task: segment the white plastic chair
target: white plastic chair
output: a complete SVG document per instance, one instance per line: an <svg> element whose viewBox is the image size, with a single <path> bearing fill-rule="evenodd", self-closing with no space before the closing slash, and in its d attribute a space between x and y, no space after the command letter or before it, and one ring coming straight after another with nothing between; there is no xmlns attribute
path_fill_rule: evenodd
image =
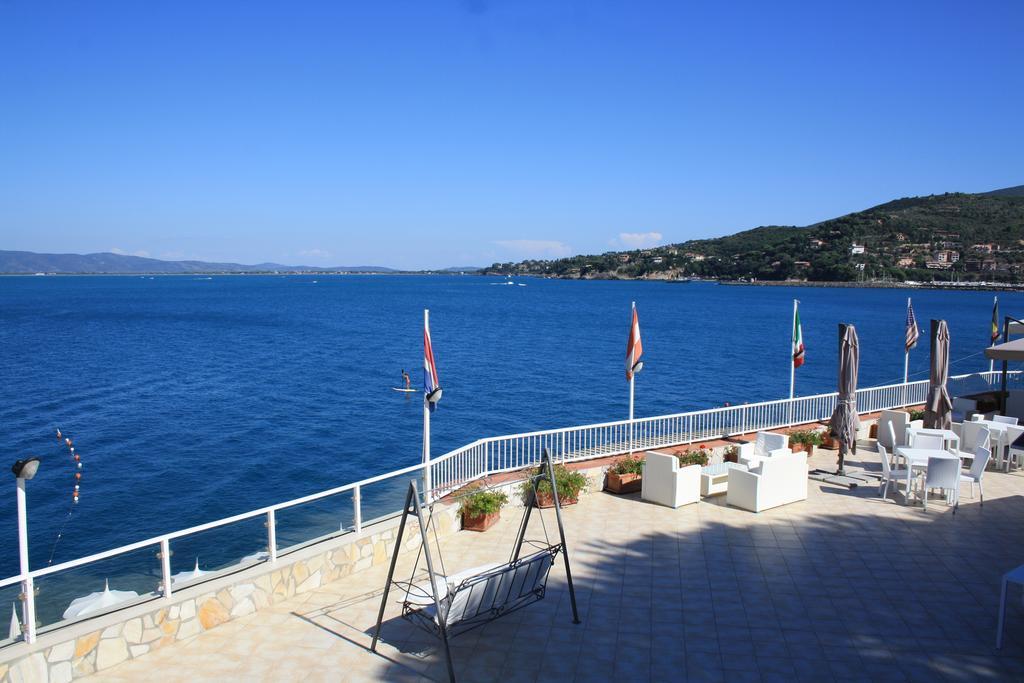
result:
<svg viewBox="0 0 1024 683"><path fill-rule="evenodd" d="M970 470L967 474L961 474L960 483L970 483L971 487L971 497L974 498L974 485L977 484L980 495L980 505L983 506L984 496L982 480L986 466L991 456L991 452L987 449L983 447L978 447L975 453L975 457Z"/></svg>
<svg viewBox="0 0 1024 683"><path fill-rule="evenodd" d="M961 468L961 462L959 458L951 458L929 457L923 490L923 501L924 509L927 510L928 492L934 489L939 489L947 494L947 501L954 506L954 515L956 511L958 489L960 484Z"/></svg>
<svg viewBox="0 0 1024 683"><path fill-rule="evenodd" d="M973 459L976 451L979 447L991 450L991 435L988 427L983 424L972 422L963 424L961 437L959 445L959 452L954 452L954 454L967 459Z"/></svg>
<svg viewBox="0 0 1024 683"><path fill-rule="evenodd" d="M1006 596L1008 583L1015 583L1024 586L1024 564L1006 573L1002 578L1000 602L997 630L996 648L1001 650L1005 610Z"/></svg>
<svg viewBox="0 0 1024 683"><path fill-rule="evenodd" d="M877 447L882 466L882 482L880 482L880 496L884 498L887 497L887 492L890 481L894 483L894 488L898 491L898 483L901 481L907 483L908 487L906 495L909 499L910 491L910 474L908 470L904 469L899 469L895 470L890 467L889 456L884 446L879 443Z"/></svg>
<svg viewBox="0 0 1024 683"><path fill-rule="evenodd" d="M890 422L887 427L891 442L895 444L896 442L895 432L893 424ZM898 446L893 446L891 450L893 451L892 455L888 457L891 458L890 463L890 470L896 465L896 457L895 450ZM879 451L880 453L884 452L884 446L878 441Z"/></svg>
<svg viewBox="0 0 1024 683"><path fill-rule="evenodd" d="M917 449L943 450L944 440L941 435L921 434L919 433L914 435L911 447Z"/></svg>
<svg viewBox="0 0 1024 683"><path fill-rule="evenodd" d="M1017 417L998 415L994 415L992 419L995 422L1012 425L1018 425L1018 419Z"/></svg>
<svg viewBox="0 0 1024 683"><path fill-rule="evenodd" d="M1004 470L1008 472L1010 470L1011 464L1020 467L1024 451L1020 446L1014 447L1014 443L1022 436L1024 436L1024 426L1011 426L1006 427L997 449L993 449L997 466L1002 466Z"/></svg>

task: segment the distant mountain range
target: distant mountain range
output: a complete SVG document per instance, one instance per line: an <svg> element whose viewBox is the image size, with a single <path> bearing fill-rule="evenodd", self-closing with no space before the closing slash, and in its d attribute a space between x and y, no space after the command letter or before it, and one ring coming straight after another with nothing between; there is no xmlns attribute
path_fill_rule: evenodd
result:
<svg viewBox="0 0 1024 683"><path fill-rule="evenodd" d="M312 272L381 273L400 272L395 269L381 266L339 266L335 267L293 266L271 263L248 265L233 263L219 263L190 260L172 261L110 253L74 254L56 254L0 250L0 273L11 274L46 273L69 274L176 274L203 273L265 273L270 272L289 273Z"/></svg>
<svg viewBox="0 0 1024 683"><path fill-rule="evenodd" d="M812 281L986 281L1019 282L1024 280L1024 185L975 194L955 193L904 198L809 226L764 226L719 238L696 240L636 250L513 263L496 263L482 271L486 274L530 274L569 278L654 279L672 280L692 276L727 280Z"/></svg>

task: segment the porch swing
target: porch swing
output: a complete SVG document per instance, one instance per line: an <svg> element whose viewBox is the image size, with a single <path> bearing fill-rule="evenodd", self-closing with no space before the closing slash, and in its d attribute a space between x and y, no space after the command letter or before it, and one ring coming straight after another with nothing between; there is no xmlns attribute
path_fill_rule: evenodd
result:
<svg viewBox="0 0 1024 683"><path fill-rule="evenodd" d="M529 487L523 515L512 552L508 561L473 568L449 576L446 571L433 519L433 502L429 507L425 519L415 480L410 481L370 650L375 652L391 586L403 592L401 617L442 640L450 681L456 681L449 643L451 638L543 599L550 571L558 555L563 557L574 623L580 623L577 608L553 467L546 448L537 472L529 477ZM559 537L558 543L551 543L542 512L538 512L545 537L542 542L525 538L537 494L537 484L545 479L551 486ZM410 515L415 517L419 527L421 541L409 581L396 581L394 575L407 521ZM429 527L433 527L434 544L441 571L437 573L428 539ZM427 581L414 583L421 557L426 561ZM524 544L533 548L529 555L522 556Z"/></svg>

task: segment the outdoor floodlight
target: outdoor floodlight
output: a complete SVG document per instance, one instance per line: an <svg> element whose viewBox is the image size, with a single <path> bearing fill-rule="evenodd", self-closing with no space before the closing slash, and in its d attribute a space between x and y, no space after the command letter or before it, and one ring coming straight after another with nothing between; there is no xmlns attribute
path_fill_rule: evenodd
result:
<svg viewBox="0 0 1024 683"><path fill-rule="evenodd" d="M40 458L36 457L31 457L24 460L18 460L11 468L16 478L30 480L35 476L40 464Z"/></svg>
<svg viewBox="0 0 1024 683"><path fill-rule="evenodd" d="M426 395L426 400L431 403L435 404L442 398L442 387L438 387Z"/></svg>
<svg viewBox="0 0 1024 683"><path fill-rule="evenodd" d="M644 364L642 360L637 362L633 365L632 369L632 373L635 374L639 372L643 369Z"/></svg>

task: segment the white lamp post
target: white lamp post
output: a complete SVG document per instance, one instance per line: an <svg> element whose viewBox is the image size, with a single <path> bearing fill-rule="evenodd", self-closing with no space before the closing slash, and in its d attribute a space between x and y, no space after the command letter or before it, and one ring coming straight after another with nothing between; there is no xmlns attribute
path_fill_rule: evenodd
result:
<svg viewBox="0 0 1024 683"><path fill-rule="evenodd" d="M17 500L20 572L22 579L22 608L23 624L22 629L25 643L34 643L36 634L36 626L34 596L34 583L29 571L26 501L25 482L35 476L40 464L40 459L35 456L24 460L17 461L12 467L17 483Z"/></svg>

